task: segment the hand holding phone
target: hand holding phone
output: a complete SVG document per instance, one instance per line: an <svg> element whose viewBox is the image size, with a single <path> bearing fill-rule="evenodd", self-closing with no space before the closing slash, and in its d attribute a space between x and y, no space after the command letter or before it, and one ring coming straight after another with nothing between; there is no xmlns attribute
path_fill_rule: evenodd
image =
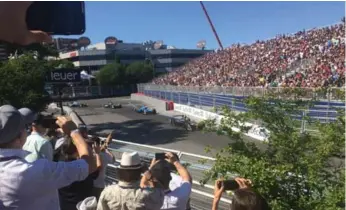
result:
<svg viewBox="0 0 346 210"><path fill-rule="evenodd" d="M235 179L220 181L219 180L219 185L221 186L217 186L220 188L223 187L225 191L233 191L239 189L250 188L252 184L251 180L242 178L235 178Z"/></svg>
<svg viewBox="0 0 346 210"><path fill-rule="evenodd" d="M155 153L155 160L165 160L166 158L166 154L164 153Z"/></svg>
<svg viewBox="0 0 346 210"><path fill-rule="evenodd" d="M239 185L237 181L235 180L223 180L225 181L220 181L220 183L223 187L225 191L233 191L237 189L239 189L240 186ZM218 187L221 188L221 187L222 186Z"/></svg>
<svg viewBox="0 0 346 210"><path fill-rule="evenodd" d="M50 36L46 33L42 31L33 31L28 29L26 22L26 15L28 7L33 3L28 1L16 2L4 1L0 3L0 40L5 42L14 43L22 45L26 45L34 43L51 42L52 40Z"/></svg>
<svg viewBox="0 0 346 210"><path fill-rule="evenodd" d="M26 23L29 30L38 30L46 32L53 35L82 35L85 31L85 6L83 1L38 1L31 4L28 9L26 15Z"/></svg>

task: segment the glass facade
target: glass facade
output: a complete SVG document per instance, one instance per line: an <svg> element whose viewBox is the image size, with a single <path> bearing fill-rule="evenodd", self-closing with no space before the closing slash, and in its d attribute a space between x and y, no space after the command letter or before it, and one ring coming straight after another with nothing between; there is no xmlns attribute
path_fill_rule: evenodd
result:
<svg viewBox="0 0 346 210"><path fill-rule="evenodd" d="M193 50L162 50L148 51L134 50L126 52L127 51L112 51L108 50L104 50L90 51L89 52L83 51L80 52L80 56L71 57L67 59L73 62L79 62L80 67L89 69L94 71L102 67L102 63L106 64L112 62L118 58L122 63L127 64L137 61L144 61L148 58L154 64L155 68L158 72L162 72L171 71L172 68L176 68L183 65L189 61L189 60L197 58L203 55L209 51Z"/></svg>

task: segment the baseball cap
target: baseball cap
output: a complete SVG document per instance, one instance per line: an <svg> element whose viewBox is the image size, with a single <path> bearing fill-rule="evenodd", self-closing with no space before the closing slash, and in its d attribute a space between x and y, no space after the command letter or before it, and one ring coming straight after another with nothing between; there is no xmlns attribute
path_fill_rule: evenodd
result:
<svg viewBox="0 0 346 210"><path fill-rule="evenodd" d="M0 144L3 144L8 143L15 139L19 135L21 131L25 129L25 121L23 117L19 111L17 109L10 105L4 105L0 107Z"/></svg>
<svg viewBox="0 0 346 210"><path fill-rule="evenodd" d="M25 124L27 125L32 123L36 120L37 116L38 115L31 110L32 109L26 108L22 108L18 110L20 112L24 119Z"/></svg>

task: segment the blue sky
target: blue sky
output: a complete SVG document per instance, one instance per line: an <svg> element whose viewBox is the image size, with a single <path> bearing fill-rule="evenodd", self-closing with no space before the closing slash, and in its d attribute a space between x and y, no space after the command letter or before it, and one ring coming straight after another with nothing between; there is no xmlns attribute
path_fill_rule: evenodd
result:
<svg viewBox="0 0 346 210"><path fill-rule="evenodd" d="M89 37L92 43L103 42L107 36L114 36L126 42L142 42L146 40L163 40L165 44L173 45L179 48L195 48L197 40L207 40L207 48L218 48L217 42L198 1L191 2L100 2L86 2L86 13L87 29L85 35ZM307 29L315 27L324 26L336 23L345 15L345 2L223 2L209 1L204 3L215 26L221 40L224 46L229 46L234 43L251 43L259 39L266 39L271 38L280 33L293 33L302 29Z"/></svg>

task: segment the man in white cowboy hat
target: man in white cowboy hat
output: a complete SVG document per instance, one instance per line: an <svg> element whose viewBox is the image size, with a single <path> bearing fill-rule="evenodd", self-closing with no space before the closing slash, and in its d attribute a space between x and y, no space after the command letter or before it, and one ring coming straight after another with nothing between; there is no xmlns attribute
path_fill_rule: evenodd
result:
<svg viewBox="0 0 346 210"><path fill-rule="evenodd" d="M88 197L86 198L82 201L78 203L76 207L77 207L77 210L96 210L97 206L97 201L96 197L92 196L93 197Z"/></svg>
<svg viewBox="0 0 346 210"><path fill-rule="evenodd" d="M125 209L132 210L159 210L163 204L164 194L163 190L160 188L144 188L146 189L140 187L141 175L143 171L144 167L141 163L140 158L137 152L130 152L132 153L124 152L120 164L120 165L117 169L117 175L119 180L118 184L109 186L105 188L100 197L98 203L97 210L121 210Z"/></svg>

